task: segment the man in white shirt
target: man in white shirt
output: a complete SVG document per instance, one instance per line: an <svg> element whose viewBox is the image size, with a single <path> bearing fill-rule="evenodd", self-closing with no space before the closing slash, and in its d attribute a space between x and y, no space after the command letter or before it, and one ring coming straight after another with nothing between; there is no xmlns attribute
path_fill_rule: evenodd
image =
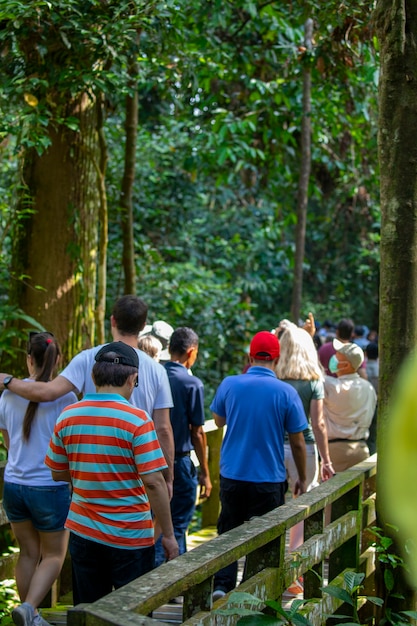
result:
<svg viewBox="0 0 417 626"><path fill-rule="evenodd" d="M111 330L114 341L120 341L136 349L139 360L138 386L134 390L129 401L136 407L146 411L153 420L160 445L163 451L168 468L164 473L170 497L172 493L174 450L174 443L170 415L170 409L173 405L171 390L166 369L137 347L137 336L145 325L148 309L146 303L135 295L126 295L119 298L114 305L111 317ZM95 346L76 355L58 377L48 382L25 382L6 374L0 374L0 385L27 399L39 402L49 402L71 391L84 395L88 393L95 393L95 388L91 374L95 360L95 356L102 346Z"/></svg>
<svg viewBox="0 0 417 626"><path fill-rule="evenodd" d="M338 377L325 376L325 384L324 415L326 422L329 444L329 451L333 466L336 472L342 471L369 457L369 451L366 441L369 436L369 427L372 421L377 400L375 391L372 384L360 377L357 371L364 361L364 354L362 349L354 343L344 343L335 338L332 344L337 353L332 356L329 362L329 370Z"/></svg>

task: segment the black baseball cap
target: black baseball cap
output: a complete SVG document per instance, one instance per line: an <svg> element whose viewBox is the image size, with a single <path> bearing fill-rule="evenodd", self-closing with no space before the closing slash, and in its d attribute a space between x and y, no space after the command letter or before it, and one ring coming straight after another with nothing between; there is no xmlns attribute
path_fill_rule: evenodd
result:
<svg viewBox="0 0 417 626"><path fill-rule="evenodd" d="M139 369L139 362L138 355L134 348L120 341L116 342L112 342L105 345L99 350L95 356L95 361L100 362L106 362L120 364L129 366Z"/></svg>

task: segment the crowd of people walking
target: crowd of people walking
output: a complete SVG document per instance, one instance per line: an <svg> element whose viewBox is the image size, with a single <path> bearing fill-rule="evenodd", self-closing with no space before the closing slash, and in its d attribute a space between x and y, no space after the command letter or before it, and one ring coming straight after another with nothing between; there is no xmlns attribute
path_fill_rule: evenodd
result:
<svg viewBox="0 0 417 626"><path fill-rule="evenodd" d="M74 604L94 601L186 551L186 536L198 498L209 498L212 490L205 433L204 383L191 372L198 356L199 336L189 327L174 328L162 320L146 325L148 308L141 298L129 295L117 299L110 318L113 342L82 351L56 376L61 351L52 333L31 333L27 348L28 378L21 380L10 374L0 374L0 428L8 451L3 504L20 549L16 570L16 581L21 603L11 613L16 626L48 625L37 609L60 572L68 546L71 554ZM224 378L209 405L216 425L225 430L220 457L220 511L218 526L219 535L283 504L289 489L294 498L369 456L376 446L371 436L375 430L378 383L378 338L347 319L317 328L311 313L303 328L283 319L275 330L258 332L251 339L247 365L242 373ZM215 574L213 600L218 599L237 586L237 563ZM303 527L301 523L291 530L290 547L291 551L303 542ZM302 592L302 580L297 580L291 593ZM199 462L196 469L190 454L194 451Z"/></svg>

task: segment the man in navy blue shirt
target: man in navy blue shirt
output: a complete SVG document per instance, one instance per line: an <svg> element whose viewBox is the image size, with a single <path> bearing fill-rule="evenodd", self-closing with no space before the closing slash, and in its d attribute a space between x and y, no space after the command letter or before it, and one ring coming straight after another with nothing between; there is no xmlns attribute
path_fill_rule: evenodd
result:
<svg viewBox="0 0 417 626"><path fill-rule="evenodd" d="M284 457L284 436L287 431L299 477L295 487L295 495L306 491L306 476L305 469L306 455L303 431L307 426L305 414L299 395L291 385L277 379L274 369L280 354L279 340L276 335L264 330L254 335L250 345L250 368L247 373L225 378L218 388L210 408L218 427L228 425L220 453L220 489L221 511L218 523L219 535L242 524L255 516L261 516L284 503L287 484ZM237 562L219 571L215 576L213 599L217 599L235 587L237 575Z"/></svg>
<svg viewBox="0 0 417 626"><path fill-rule="evenodd" d="M197 493L197 485L200 484L200 498L209 498L212 488L208 466L206 437L203 427L205 421L204 410L204 392L202 380L189 373L197 358L199 340L198 335L190 328L182 327L175 330L171 336L169 345L170 359L164 366L167 371L172 393L174 406L169 412L174 436L175 450L173 494L171 502L171 512L175 536L179 546L179 554L186 552L186 533L194 511ZM156 564L159 565L166 560L159 541L156 546ZM198 476L197 471L190 457L190 451L194 449L200 465Z"/></svg>

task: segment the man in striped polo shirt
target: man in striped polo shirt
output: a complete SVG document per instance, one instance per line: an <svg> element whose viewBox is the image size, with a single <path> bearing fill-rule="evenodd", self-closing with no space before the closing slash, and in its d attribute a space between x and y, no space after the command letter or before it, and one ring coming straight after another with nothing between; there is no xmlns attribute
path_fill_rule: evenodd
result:
<svg viewBox="0 0 417 626"><path fill-rule="evenodd" d="M128 400L138 381L138 355L133 348L122 342L112 342L102 347L96 355L92 373L97 393L84 395L84 399L64 410L58 419L45 461L51 469L54 480L66 480L72 483L73 495L66 526L70 531L70 550L73 568L73 584L74 604L94 601L151 570L154 566L154 522L151 511L163 533L163 545L168 560L178 555L178 547L173 530L167 486L162 473L167 466L151 418L146 412L131 405Z"/></svg>

